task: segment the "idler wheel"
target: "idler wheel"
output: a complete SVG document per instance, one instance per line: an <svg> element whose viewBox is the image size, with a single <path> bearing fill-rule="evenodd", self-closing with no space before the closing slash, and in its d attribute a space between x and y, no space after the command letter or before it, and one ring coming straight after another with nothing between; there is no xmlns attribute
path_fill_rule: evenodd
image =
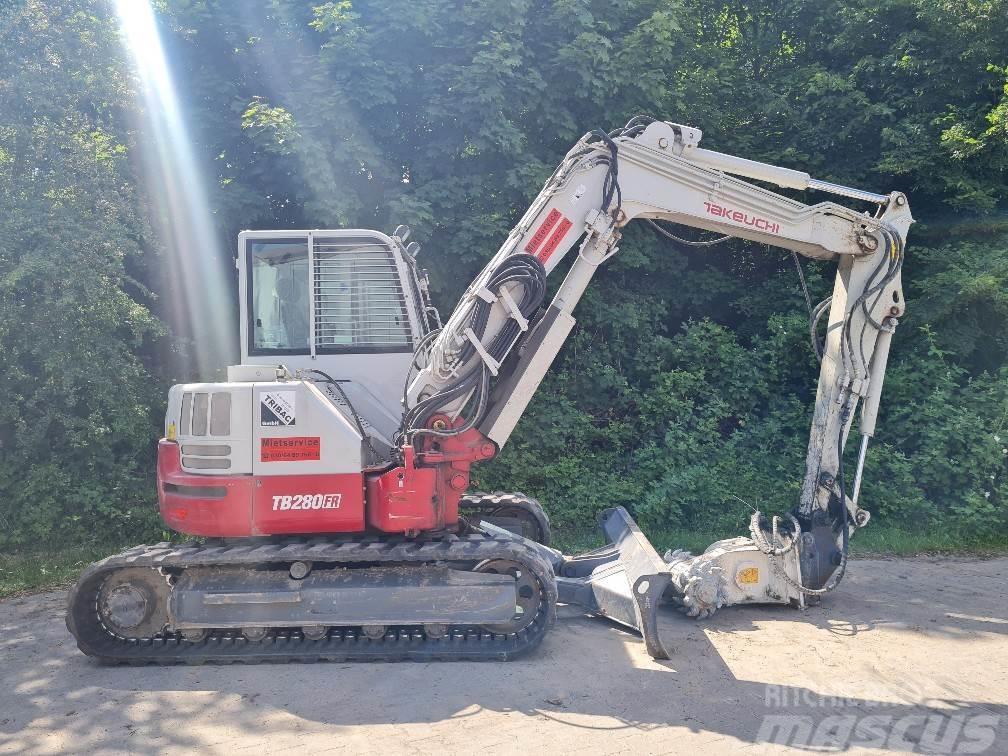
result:
<svg viewBox="0 0 1008 756"><path fill-rule="evenodd" d="M110 575L101 586L97 600L97 608L99 619L109 631L120 637L134 639L151 637L161 632L167 623L167 600L170 590L165 577L155 570L147 568L125 568Z"/></svg>
<svg viewBox="0 0 1008 756"><path fill-rule="evenodd" d="M511 575L515 580L516 600L515 613L509 622L483 626L492 633L507 634L519 633L533 623L540 609L541 601L541 590L537 579L524 565L508 560L489 560L477 566L475 571Z"/></svg>

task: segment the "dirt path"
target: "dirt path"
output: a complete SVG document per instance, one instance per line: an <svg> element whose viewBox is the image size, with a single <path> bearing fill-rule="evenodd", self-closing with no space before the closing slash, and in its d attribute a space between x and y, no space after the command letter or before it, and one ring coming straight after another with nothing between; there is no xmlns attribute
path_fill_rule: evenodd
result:
<svg viewBox="0 0 1008 756"><path fill-rule="evenodd" d="M78 653L63 624L63 592L0 602L0 753L177 753L382 752L405 753L645 753L769 751L766 740L794 745L807 752L839 745L870 754L895 751L1008 753L1008 559L985 561L857 560L842 587L821 606L803 612L781 608L728 609L702 625L667 611L663 614L662 635L675 650L672 662L658 663L648 658L638 637L562 606L558 625L534 657L509 664L343 664L146 668L102 668Z"/></svg>

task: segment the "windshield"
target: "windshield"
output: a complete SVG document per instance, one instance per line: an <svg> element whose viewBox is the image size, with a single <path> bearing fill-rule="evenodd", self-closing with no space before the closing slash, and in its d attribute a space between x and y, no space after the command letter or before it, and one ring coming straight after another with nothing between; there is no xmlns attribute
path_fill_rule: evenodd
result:
<svg viewBox="0 0 1008 756"><path fill-rule="evenodd" d="M250 305L251 348L256 351L278 351L302 353L309 353L309 293L307 240L253 240L248 245L250 261Z"/></svg>

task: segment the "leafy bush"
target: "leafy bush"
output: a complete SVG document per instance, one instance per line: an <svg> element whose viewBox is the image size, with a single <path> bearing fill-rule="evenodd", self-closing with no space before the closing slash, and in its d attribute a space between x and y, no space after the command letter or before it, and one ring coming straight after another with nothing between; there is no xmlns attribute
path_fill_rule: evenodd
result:
<svg viewBox="0 0 1008 756"><path fill-rule="evenodd" d="M572 142L592 126L614 127L640 111L696 124L710 148L810 171L818 178L879 190L904 189L921 224L912 228L904 275L908 312L896 335L878 431L868 458L862 501L880 518L903 527L987 534L1006 533L1005 466L1008 459L1008 225L1004 220L1008 158L1008 5L1002 0L952 4L929 0L585 2L412 3L401 0L248 0L237 15L231 2L158 2L159 22L198 161L217 180L208 189L218 248L229 249L241 228L413 227L444 312L492 253ZM203 323L171 334L161 321L167 308L152 292L171 293L172 275L162 264L152 200L162 191L137 170L139 149L148 143L137 81L121 51L111 4L103 0L33 0L12 4L0 34L0 247L0 547L151 536L153 529L153 450L166 387ZM735 243L699 250L681 248L631 225L616 259L605 267L575 313L580 323L502 456L476 473L479 486L524 490L541 498L561 527L585 528L603 505L624 504L654 528L742 528L751 505L777 512L793 506L801 481L818 365L807 344L807 312L791 259L758 244ZM825 297L832 287L832 264L804 263L813 299Z"/></svg>

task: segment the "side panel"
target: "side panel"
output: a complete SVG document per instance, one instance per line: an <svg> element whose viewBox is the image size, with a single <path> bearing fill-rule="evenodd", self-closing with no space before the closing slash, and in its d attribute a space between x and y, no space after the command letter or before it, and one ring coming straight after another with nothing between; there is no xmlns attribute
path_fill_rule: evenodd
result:
<svg viewBox="0 0 1008 756"><path fill-rule="evenodd" d="M364 530L363 476L358 474L271 476L257 477L253 494L252 535L354 532Z"/></svg>
<svg viewBox="0 0 1008 756"><path fill-rule="evenodd" d="M241 537L251 534L252 521L253 478L248 475L210 475L190 473L182 469L179 443L162 439L159 444L157 469L159 506L162 519L171 529L192 535L220 537Z"/></svg>
<svg viewBox="0 0 1008 756"><path fill-rule="evenodd" d="M299 381L256 383L251 394L252 472L258 476L309 476L353 473L360 474L362 468L361 437L356 428L310 383Z"/></svg>
<svg viewBox="0 0 1008 756"><path fill-rule="evenodd" d="M246 359L245 364L275 366L281 362L291 370L304 369L319 369L341 381L348 381L343 385L363 418L389 439L398 428L402 415L402 394L408 368L413 356L411 351L401 352L365 354L320 354L315 358L297 355L280 357L253 356Z"/></svg>
<svg viewBox="0 0 1008 756"><path fill-rule="evenodd" d="M257 535L360 532L365 524L360 433L314 385L299 380L250 383L185 384L171 388L166 433L175 440L163 440L159 446L158 485L161 514L168 527L192 535L230 537Z"/></svg>
<svg viewBox="0 0 1008 756"><path fill-rule="evenodd" d="M266 476L193 474L181 469L180 444L162 439L158 452L158 488L160 513L166 524L174 530L192 535L212 537L243 537L255 535L358 532L364 529L363 479L361 474Z"/></svg>
<svg viewBox="0 0 1008 756"><path fill-rule="evenodd" d="M311 383L296 382L256 383L252 393L253 474L256 480L253 495L252 532L256 535L351 532L364 530L363 483L360 434Z"/></svg>

